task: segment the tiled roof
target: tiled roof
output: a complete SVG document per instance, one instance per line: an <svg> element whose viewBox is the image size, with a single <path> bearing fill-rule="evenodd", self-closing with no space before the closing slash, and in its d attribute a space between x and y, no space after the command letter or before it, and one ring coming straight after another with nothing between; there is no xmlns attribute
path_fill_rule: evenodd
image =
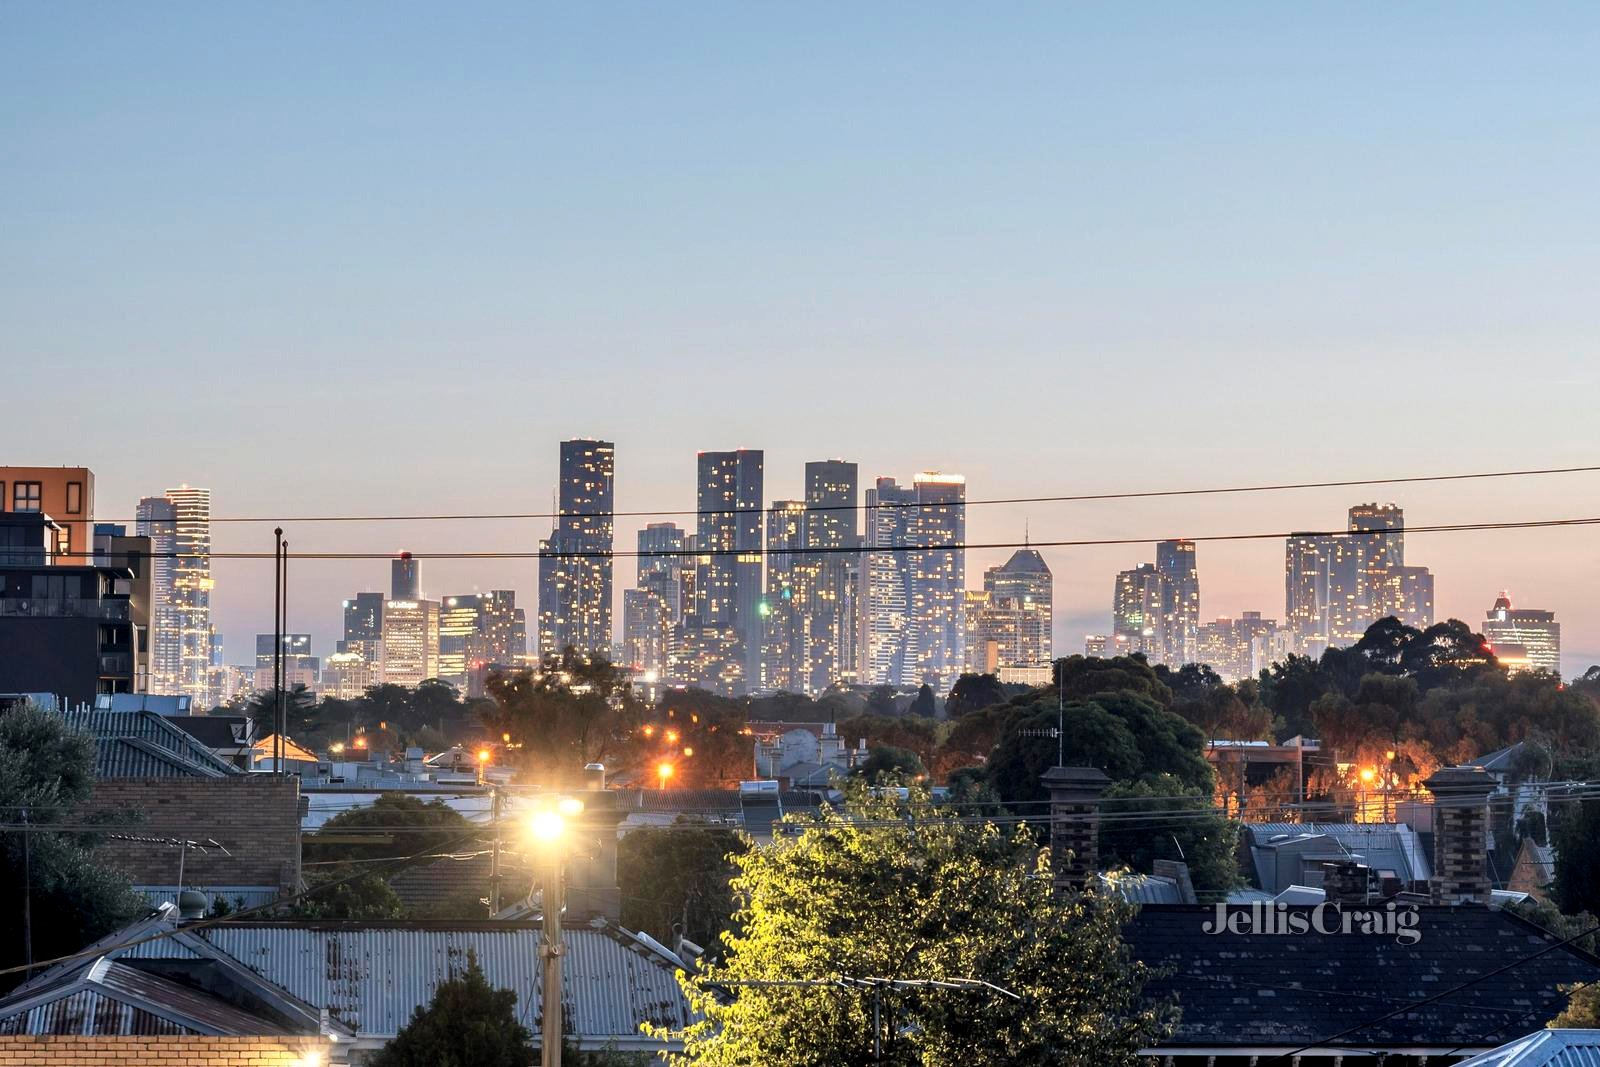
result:
<svg viewBox="0 0 1600 1067"><path fill-rule="evenodd" d="M1557 1015L1567 1004L1557 985L1600 980L1600 959L1568 946L1554 948L1559 939L1505 912L1474 906L1417 908L1419 941L1403 945L1394 933L1335 932L1205 932L1217 920L1214 906L1145 906L1124 931L1136 959L1172 972L1147 986L1150 997L1177 997L1183 1014L1173 1038L1161 1047L1254 1048L1309 1044L1477 978L1472 986L1408 1013L1367 1026L1341 1040L1336 1048L1394 1047L1473 1050L1489 1048ZM1287 912L1308 915L1313 908L1290 907ZM1257 904L1255 914L1283 912ZM1497 969L1519 960L1527 961L1496 974ZM1384 909L1347 909L1359 915ZM1229 910L1252 914L1252 905Z"/></svg>
<svg viewBox="0 0 1600 1067"><path fill-rule="evenodd" d="M223 773L212 767L189 760L172 751L146 739L133 737L96 738L96 779L223 777Z"/></svg>
<svg viewBox="0 0 1600 1067"><path fill-rule="evenodd" d="M154 711L116 711L101 709L83 709L62 713L68 725L89 734L103 747L139 749L148 759L136 758L125 750L101 757L100 777L174 777L187 768L190 776L214 777L241 773L234 766L214 754L210 749ZM136 744L118 746L106 742L131 742ZM160 760L166 769L162 771L153 760ZM157 755L158 750L167 754L165 759Z"/></svg>

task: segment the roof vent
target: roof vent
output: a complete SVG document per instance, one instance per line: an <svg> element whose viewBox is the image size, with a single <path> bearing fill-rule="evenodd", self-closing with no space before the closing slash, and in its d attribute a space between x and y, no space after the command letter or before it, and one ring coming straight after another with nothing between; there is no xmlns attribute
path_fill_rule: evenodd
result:
<svg viewBox="0 0 1600 1067"><path fill-rule="evenodd" d="M178 900L179 919L186 921L198 920L204 917L210 906L210 902L205 894L194 890L185 890L179 893Z"/></svg>

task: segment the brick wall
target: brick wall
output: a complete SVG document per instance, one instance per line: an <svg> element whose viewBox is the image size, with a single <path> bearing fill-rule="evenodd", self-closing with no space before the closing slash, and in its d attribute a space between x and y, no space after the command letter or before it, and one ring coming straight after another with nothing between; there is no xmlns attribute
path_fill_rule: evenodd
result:
<svg viewBox="0 0 1600 1067"><path fill-rule="evenodd" d="M298 779L250 773L222 778L168 779L118 779L97 781L89 807L94 811L142 813L143 818L126 832L138 836L198 840L215 839L232 854L189 852L184 864L184 882L189 885L274 885L290 890L300 876L300 804ZM107 863L125 871L136 885L175 884L178 871L177 849L148 843L106 840L97 853Z"/></svg>
<svg viewBox="0 0 1600 1067"><path fill-rule="evenodd" d="M198 1067L320 1067L328 1063L329 1041L319 1036L273 1038L184 1036L140 1037L42 1035L38 1036L0 1036L0 1067Z"/></svg>

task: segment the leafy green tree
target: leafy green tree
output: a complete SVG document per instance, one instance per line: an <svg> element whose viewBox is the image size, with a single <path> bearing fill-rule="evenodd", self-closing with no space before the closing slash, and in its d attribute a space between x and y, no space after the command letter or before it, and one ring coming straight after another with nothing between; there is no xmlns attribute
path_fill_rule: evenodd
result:
<svg viewBox="0 0 1600 1067"><path fill-rule="evenodd" d="M416 1008L410 1021L370 1062L371 1067L528 1067L534 1056L531 1032L517 1021L515 992L490 986L473 953L469 952L466 969L441 983L428 1006Z"/></svg>
<svg viewBox="0 0 1600 1067"><path fill-rule="evenodd" d="M955 718L1006 702L1011 696L995 674L981 674L965 673L958 678L947 697L945 707L947 718Z"/></svg>
<svg viewBox="0 0 1600 1067"><path fill-rule="evenodd" d="M749 721L743 704L700 689L668 690L655 709L644 712L645 725L634 732L622 755L624 765L639 768L652 778L652 769L661 759L674 763L676 770L672 785L721 787L750 774L754 739L746 730ZM693 756L682 755L687 749Z"/></svg>
<svg viewBox="0 0 1600 1067"><path fill-rule="evenodd" d="M25 897L31 908L32 953L35 960L68 954L126 924L147 908L143 899L132 891L125 876L94 858L95 835L52 830L51 825L78 822L84 817L74 813L92 791L96 745L88 735L68 729L63 719L27 703L0 714L0 801L12 821L23 821L39 829L4 834L0 839L0 907L9 918L0 937L0 967L17 966L26 963L23 916ZM0 979L0 985L14 985L17 978Z"/></svg>
<svg viewBox="0 0 1600 1067"><path fill-rule="evenodd" d="M366 920L392 920L406 917L402 901L380 874L347 864L339 864L329 868L320 869L318 874L308 879L310 892L289 909L295 917L307 919Z"/></svg>
<svg viewBox="0 0 1600 1067"><path fill-rule="evenodd" d="M1130 656L1107 659L1073 656L1057 660L1054 665L1053 680L1048 695L1052 697L1060 696L1069 701L1102 693L1127 692L1142 696L1162 706L1170 705L1173 695L1141 653ZM1037 691L1022 700L1029 702L1039 698L1043 691Z"/></svg>
<svg viewBox="0 0 1600 1067"><path fill-rule="evenodd" d="M870 748L885 745L908 750L914 753L924 765L928 764L939 744L941 726L929 719L918 716L883 717L872 715L863 715L838 723L838 732L848 746L854 747L864 738Z"/></svg>
<svg viewBox="0 0 1600 1067"><path fill-rule="evenodd" d="M930 685L924 682L907 710L908 714L925 718L933 718L937 713L937 702Z"/></svg>
<svg viewBox="0 0 1600 1067"><path fill-rule="evenodd" d="M889 745L880 745L869 750L867 757L851 771L852 775L876 784L891 780L923 780L926 776L926 768L915 752Z"/></svg>
<svg viewBox="0 0 1600 1067"><path fill-rule="evenodd" d="M894 687L886 685L873 686L867 695L868 713L881 716L890 716L896 714L895 700L896 696Z"/></svg>
<svg viewBox="0 0 1600 1067"><path fill-rule="evenodd" d="M634 730L643 723L644 705L634 693L627 673L602 657L581 654L570 648L558 656L550 657L540 670L491 675L487 686L495 703L484 719L494 735L509 735L521 763L541 785L561 787L576 782L586 763L611 761L626 750Z"/></svg>
<svg viewBox="0 0 1600 1067"><path fill-rule="evenodd" d="M915 788L908 802L871 794L863 782L851 785L843 805L737 857L738 931L726 936L727 958L679 978L701 1020L680 1034L685 1051L668 1057L675 1064L856 1067L878 1062L893 1065L1027 1064L1042 1067L1133 1067L1140 1048L1157 1043L1167 1030L1167 1013L1144 1004L1141 991L1150 972L1129 958L1119 935L1133 909L1114 895L1052 893L1047 854L1023 834L1009 836L992 823L968 822ZM875 1031L873 993L836 982L841 975L884 979L969 978L993 983L1019 995L1018 1001L981 991L932 988L885 990ZM817 980L815 987L768 987L731 984L777 978Z"/></svg>
<svg viewBox="0 0 1600 1067"><path fill-rule="evenodd" d="M731 857L743 853L748 841L732 829L699 824L682 817L672 827L643 827L625 834L618 844L618 882L622 896L622 925L644 931L669 945L675 930L710 951L720 952L722 933L731 929L735 905L730 883L735 871Z"/></svg>
<svg viewBox="0 0 1600 1067"><path fill-rule="evenodd" d="M1218 811L1210 797L1197 797L1182 783L1168 774L1131 782L1114 782L1104 794L1099 844L1102 867L1122 865L1148 873L1156 859L1180 860L1188 864L1192 882L1198 890L1216 891L1236 888L1244 883L1236 860L1239 826Z"/></svg>
<svg viewBox="0 0 1600 1067"><path fill-rule="evenodd" d="M1588 984L1559 985L1559 991L1569 995L1568 1007L1546 1025L1551 1029L1600 1029L1600 986Z"/></svg>
<svg viewBox="0 0 1600 1067"><path fill-rule="evenodd" d="M396 792L381 792L371 805L342 812L328 820L317 833L305 837L302 852L305 862L366 861L403 857L434 850L462 847L473 832L473 827L462 815L440 800L425 801L420 798ZM374 840L347 840L351 838L370 838Z"/></svg>

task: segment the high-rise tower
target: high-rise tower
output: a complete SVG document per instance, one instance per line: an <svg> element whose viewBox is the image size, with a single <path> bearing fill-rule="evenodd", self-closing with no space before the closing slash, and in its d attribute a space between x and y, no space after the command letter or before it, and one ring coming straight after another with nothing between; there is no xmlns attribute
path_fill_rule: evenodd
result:
<svg viewBox="0 0 1600 1067"><path fill-rule="evenodd" d="M588 439L577 439L561 442L557 518L551 537L541 543L539 598L539 645L541 656L556 655L569 646L585 653L610 654L612 629L614 492L615 455L612 442Z"/></svg>

